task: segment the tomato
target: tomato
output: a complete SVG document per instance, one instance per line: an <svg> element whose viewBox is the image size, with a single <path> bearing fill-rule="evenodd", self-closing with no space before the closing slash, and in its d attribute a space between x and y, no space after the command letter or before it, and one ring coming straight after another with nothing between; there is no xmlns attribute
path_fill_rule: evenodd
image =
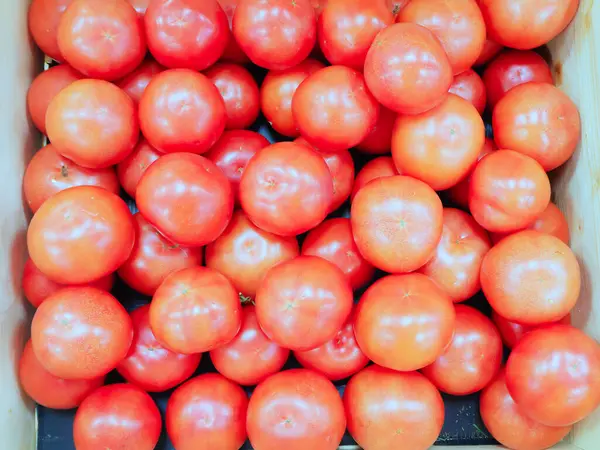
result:
<svg viewBox="0 0 600 450"><path fill-rule="evenodd" d="M56 193L75 186L97 186L119 195L120 189L119 181L113 168L95 169L89 169L80 166L59 154L52 145L48 144L35 154L28 165L24 175L23 184L24 195L31 210L35 213L44 202Z"/></svg>
<svg viewBox="0 0 600 450"><path fill-rule="evenodd" d="M79 450L93 450L103 448L117 448L125 450L153 450L158 442L161 430L162 422L159 410L150 396L139 388L129 384L114 384L100 388L85 399L75 414L73 425L74 445Z"/></svg>
<svg viewBox="0 0 600 450"><path fill-rule="evenodd" d="M257 291L255 302L257 318L262 329L268 337L281 346L297 351L311 350L324 344L335 336L347 319L351 311L353 303L352 289L344 273L332 263L324 259L312 256L299 256L289 261L283 262L271 268L265 276Z"/></svg>
<svg viewBox="0 0 600 450"><path fill-rule="evenodd" d="M338 65L343 65L359 71L363 69L367 52L379 31L394 23L394 17L383 1L357 0L350 2L343 0L328 0L318 18L317 32L319 45L324 55L331 64Z"/></svg>
<svg viewBox="0 0 600 450"><path fill-rule="evenodd" d="M355 147L363 153L376 155L389 153L391 148L392 135L394 124L396 120L396 114L392 111L384 107L380 107L379 118L369 134Z"/></svg>
<svg viewBox="0 0 600 450"><path fill-rule="evenodd" d="M554 325L535 330L527 334L512 351L506 366L506 383L510 394L516 403L529 418L548 426L562 427L574 424L587 416L600 405L600 349L597 342L579 330L568 325Z"/></svg>
<svg viewBox="0 0 600 450"><path fill-rule="evenodd" d="M514 322L509 321L494 311L492 311L492 319L499 331L505 345L510 349L514 348L524 335L537 328L548 325L549 324L533 325L524 325ZM571 324L571 315L568 313L565 317L553 323L569 325Z"/></svg>
<svg viewBox="0 0 600 450"><path fill-rule="evenodd" d="M154 294L150 307L150 326L158 342L175 352L186 354L206 352L230 342L241 328L241 308L237 293L227 278L214 270L203 267L193 267L180 270L168 276Z"/></svg>
<svg viewBox="0 0 600 450"><path fill-rule="evenodd" d="M410 272L419 269L433 256L442 234L443 210L441 201L435 192L425 183L407 176L392 176L379 178L372 181L358 191L352 203L351 222L355 241L360 252L365 259L379 269L392 273Z"/></svg>
<svg viewBox="0 0 600 450"><path fill-rule="evenodd" d="M254 64L269 69L283 70L295 66L307 58L316 43L316 18L312 6L308 0L244 0L238 4L233 17L233 33L240 47L247 55Z"/></svg>
<svg viewBox="0 0 600 450"><path fill-rule="evenodd" d="M579 4L579 0L567 0L563 1L549 0L541 0L533 2L529 0L479 0L479 4L486 23L488 36L499 44L516 49L532 49L544 45L563 31L573 19Z"/></svg>
<svg viewBox="0 0 600 450"><path fill-rule="evenodd" d="M410 23L397 23L379 32L367 54L364 70L366 84L371 92L382 105L398 113L407 114L419 114L436 106L442 102L453 81L452 67L444 49L437 38L426 28Z"/></svg>
<svg viewBox="0 0 600 450"><path fill-rule="evenodd" d="M473 65L473 66L478 67L486 64L490 61L500 53L504 47L501 45L487 38L484 44L483 49L480 55Z"/></svg>
<svg viewBox="0 0 600 450"><path fill-rule="evenodd" d="M135 233L132 217L126 204L120 198L104 189L93 186L79 186L59 192L45 202L38 210L31 221L27 234L27 244L32 261L50 280L63 284L82 284L97 280L115 271L130 255L134 242Z"/></svg>
<svg viewBox="0 0 600 450"><path fill-rule="evenodd" d="M249 162L240 180L240 201L243 209L253 223L265 231L284 236L294 236L310 230L323 221L328 213L333 200L333 183L330 171L322 156L305 145L287 142L280 142L262 149Z"/></svg>
<svg viewBox="0 0 600 450"><path fill-rule="evenodd" d="M481 283L484 294L494 310L508 320L524 324L536 325L560 320L573 308L579 296L581 283L581 274L577 259L568 246L556 237L530 230L526 230L504 238L491 249L484 258L481 269Z"/></svg>
<svg viewBox="0 0 600 450"><path fill-rule="evenodd" d="M218 374L204 374L190 380L173 392L168 401L165 421L168 434L175 448L179 450L190 450L239 449L246 440L245 419L248 406L248 399L245 392L240 387Z"/></svg>
<svg viewBox="0 0 600 450"><path fill-rule="evenodd" d="M119 181L124 190L133 198L135 198L138 184L143 175L150 165L160 157L161 153L153 147L142 137L138 142L133 151L122 161L117 165L116 170Z"/></svg>
<svg viewBox="0 0 600 450"><path fill-rule="evenodd" d="M280 346L268 338L261 329L258 322L254 305L249 305L242 308L242 324L240 330L234 339L228 343L210 352L210 357L217 371L231 380L242 385L249 386L256 385L271 375L280 371L288 359L290 351Z"/></svg>
<svg viewBox="0 0 600 450"><path fill-rule="evenodd" d="M69 409L77 407L89 394L104 384L104 380L103 376L87 380L66 380L55 376L48 372L37 359L33 351L30 339L26 344L20 359L18 372L20 384L24 391L37 403L47 408L58 409Z"/></svg>
<svg viewBox="0 0 600 450"><path fill-rule="evenodd" d="M136 194L137 205L144 218L170 240L178 244L189 247L199 247L213 241L221 235L226 228L231 218L233 210L233 195L231 186L226 177L215 164L201 156L188 153L174 153L161 157L148 168L138 183Z"/></svg>
<svg viewBox="0 0 600 450"><path fill-rule="evenodd" d="M469 199L469 208L475 220L487 230L493 232L509 232L524 228L536 219L547 207L550 201L551 189L549 180L542 166L532 158L511 150L497 150L488 155L477 164L471 176Z"/></svg>
<svg viewBox="0 0 600 450"><path fill-rule="evenodd" d="M232 33L230 33L227 45L221 59L223 60L241 64L245 64L250 62L246 54L243 52ZM232 29L233 16L240 0L217 0L227 16L230 30Z"/></svg>
<svg viewBox="0 0 600 450"><path fill-rule="evenodd" d="M355 178L353 190L351 194L351 201L353 201L358 191L368 183L373 180L378 178L398 175L398 172L391 157L386 156L382 156L369 161L359 172Z"/></svg>
<svg viewBox="0 0 600 450"><path fill-rule="evenodd" d="M74 0L33 0L29 8L28 15L28 22L29 30L35 42L46 55L60 62L64 60L58 46L57 37L59 23L64 12Z"/></svg>
<svg viewBox="0 0 600 450"><path fill-rule="evenodd" d="M78 72L66 64L61 64L50 68L39 75L34 79L27 93L27 108L32 121L37 128L44 134L46 134L45 120L48 107L53 98L63 89L75 81L84 77Z"/></svg>
<svg viewBox="0 0 600 450"><path fill-rule="evenodd" d="M132 342L133 332L131 319L122 305L109 293L93 287L72 287L60 290L45 300L36 310L31 327L31 339L35 356L46 370L57 377L68 379L85 379L89 380L103 376L116 367L119 362L125 358Z"/></svg>
<svg viewBox="0 0 600 450"><path fill-rule="evenodd" d="M115 84L122 89L133 99L136 104L139 104L143 93L150 82L155 75L165 70L165 68L153 59L149 57L136 68L136 69L117 82Z"/></svg>
<svg viewBox="0 0 600 450"><path fill-rule="evenodd" d="M134 8L140 17L143 17L145 13L150 2L150 0L127 0Z"/></svg>
<svg viewBox="0 0 600 450"><path fill-rule="evenodd" d="M201 71L213 65L223 54L229 39L229 25L227 16L216 0L152 0L149 5L144 17L144 22L147 35L148 47L151 53L159 63L169 68L181 68Z"/></svg>
<svg viewBox="0 0 600 450"><path fill-rule="evenodd" d="M313 6L316 15L318 19L318 17L321 13L328 1L329 0L310 0L312 6Z"/></svg>
<svg viewBox="0 0 600 450"><path fill-rule="evenodd" d="M202 354L184 355L173 352L162 346L155 337L150 327L149 314L149 305L143 305L130 313L134 333L131 347L125 359L121 361L117 367L117 371L126 381L139 387L148 392L163 392L178 385L193 375L201 360Z"/></svg>
<svg viewBox="0 0 600 450"><path fill-rule="evenodd" d="M486 427L493 437L503 445L509 448L535 450L540 450L552 447L568 435L572 428L571 426L559 427L549 427L541 424L529 418L523 409L516 405L507 388L505 372L503 369L488 387L483 390L480 397L480 408L481 416Z"/></svg>
<svg viewBox="0 0 600 450"><path fill-rule="evenodd" d="M351 378L346 387L343 398L348 424L348 431L361 447L370 450L425 450L431 448L441 431L444 420L444 404L438 391L424 376L416 372L396 372L374 365L366 368Z"/></svg>
<svg viewBox="0 0 600 450"><path fill-rule="evenodd" d="M333 450L338 448L345 430L346 422L342 401L336 389L331 382L321 375L308 370L294 369L275 374L259 384L250 398L246 424L251 445L255 450L274 449L300 450L305 449Z"/></svg>
<svg viewBox="0 0 600 450"><path fill-rule="evenodd" d="M152 146L165 153L179 152L204 153L219 139L225 128L227 117L225 104L218 90L206 76L186 69L168 70L154 76L141 98L139 108L140 129Z"/></svg>
<svg viewBox="0 0 600 450"><path fill-rule="evenodd" d="M298 87L304 80L312 74L325 67L324 64L313 59L306 59L297 65L287 69L281 70L272 70L268 72L260 88L260 100L262 111L269 123L279 133L291 137L297 137L299 133L292 114L292 98Z"/></svg>
<svg viewBox="0 0 600 450"><path fill-rule="evenodd" d="M471 68L482 52L486 38L486 29L482 14L475 0L456 0L449 2L445 0L411 0L398 14L397 21L414 23L428 28L441 42L448 56L454 75L459 74Z"/></svg>
<svg viewBox="0 0 600 450"><path fill-rule="evenodd" d="M135 227L135 243L131 254L118 270L119 277L128 285L142 294L152 296L158 287L168 275L181 269L202 265L203 256L201 247L186 248L172 243L159 233L139 212L133 215Z"/></svg>
<svg viewBox="0 0 600 450"><path fill-rule="evenodd" d="M505 50L492 60L483 73L483 79L489 104L491 111L496 105L511 89L519 85L531 82L548 83L553 85L553 80L551 71L547 63L540 55L533 51Z"/></svg>
<svg viewBox="0 0 600 450"><path fill-rule="evenodd" d="M426 112L415 116L399 116L395 124L392 137L392 155L398 171L404 175L412 176L425 182L435 190L443 190L452 187L464 178L475 163L485 141L485 126L476 108L466 100L450 93L441 104Z"/></svg>
<svg viewBox="0 0 600 450"><path fill-rule="evenodd" d="M508 148L531 157L538 161L546 171L550 171L562 165L573 155L580 140L581 126L579 114L577 107L569 97L557 88L549 84L535 83L529 83L514 88L497 104L493 114L493 125L496 143L501 147Z"/></svg>
<svg viewBox="0 0 600 450"><path fill-rule="evenodd" d="M450 93L457 95L470 102L477 110L482 115L486 107L486 91L484 83L479 75L471 69L469 69L455 76L452 84L449 90Z"/></svg>
<svg viewBox="0 0 600 450"><path fill-rule="evenodd" d="M430 279L423 274L412 274L387 276L375 282L362 296L357 307L354 331L359 346L366 356L378 365L400 371L418 370L434 362L442 353L451 340L454 332L455 314L451 299Z"/></svg>
<svg viewBox="0 0 600 450"><path fill-rule="evenodd" d="M111 81L119 79L135 69L143 60L146 54L146 41L143 26L136 12L126 0L110 0L106 1L88 0L75 0L65 11L60 20L57 33L57 41L62 57L75 69L90 78L97 78Z"/></svg>

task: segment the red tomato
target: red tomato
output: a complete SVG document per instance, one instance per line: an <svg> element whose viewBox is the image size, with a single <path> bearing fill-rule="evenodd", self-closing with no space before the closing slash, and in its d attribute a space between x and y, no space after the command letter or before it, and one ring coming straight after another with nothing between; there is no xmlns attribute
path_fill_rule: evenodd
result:
<svg viewBox="0 0 600 450"><path fill-rule="evenodd" d="M148 168L138 183L136 194L136 201L142 215L165 236L170 240L183 246L194 247L203 246L219 237L227 227L233 213L233 195L230 183L218 167L209 160L201 156L188 153L174 153L161 157Z"/></svg>
<svg viewBox="0 0 600 450"><path fill-rule="evenodd" d="M481 66L486 64L490 61L500 53L504 47L501 45L489 39L486 39L483 49L480 55L473 65L476 67Z"/></svg>
<svg viewBox="0 0 600 450"><path fill-rule="evenodd" d="M422 369L422 373L440 390L451 395L468 395L479 391L489 384L500 368L503 356L503 349L501 336L491 320L475 309L464 305L456 305L456 322L454 335L450 344L438 358L430 365Z"/></svg>
<svg viewBox="0 0 600 450"><path fill-rule="evenodd" d="M44 134L46 134L45 120L48 107L53 98L63 89L84 76L66 64L62 64L50 68L39 75L34 79L27 93L27 106L30 117L36 127Z"/></svg>
<svg viewBox="0 0 600 450"><path fill-rule="evenodd" d="M150 0L128 0L128 1L134 8L138 14L139 16L143 17L145 13L150 2Z"/></svg>
<svg viewBox="0 0 600 450"><path fill-rule="evenodd" d="M57 41L57 37L59 24L61 18L67 8L74 0L33 0L29 8L28 17L28 22L29 30L35 42L46 55L60 62L64 59L61 54Z"/></svg>
<svg viewBox="0 0 600 450"><path fill-rule="evenodd" d="M204 153L219 139L225 128L227 117L225 104L219 92L212 82L205 76L190 70L180 69L178 70L167 70L154 76L141 98L139 108L140 127L143 134L154 147L165 153L179 152Z"/></svg>
<svg viewBox="0 0 600 450"><path fill-rule="evenodd" d="M400 173L420 179L436 190L443 190L452 187L464 178L475 163L485 141L485 126L476 108L466 100L450 93L440 105L424 113L414 116L399 116L395 124L392 137L392 154L396 167Z"/></svg>
<svg viewBox="0 0 600 450"><path fill-rule="evenodd" d="M133 99L136 104L139 104L143 93L153 77L157 74L165 70L166 69L152 58L148 58L143 62L132 72L127 75L116 83L123 90Z"/></svg>
<svg viewBox="0 0 600 450"><path fill-rule="evenodd" d="M426 28L410 23L397 23L383 30L377 35L373 44L367 54L364 70L366 84L372 93L382 105L398 113L409 114L419 114L436 106L442 102L453 81L452 68L444 49L437 38Z"/></svg>
<svg viewBox="0 0 600 450"><path fill-rule="evenodd" d="M493 247L484 258L481 269L481 283L484 294L494 310L508 320L524 324L536 325L560 320L573 308L579 296L581 283L581 274L577 259L569 247L556 237L535 231L527 230L508 236Z"/></svg>
<svg viewBox="0 0 600 450"><path fill-rule="evenodd" d="M384 107L380 107L379 117L375 125L365 139L358 144L356 148L363 153L376 155L389 153L391 148L392 134L397 115L392 111Z"/></svg>
<svg viewBox="0 0 600 450"><path fill-rule="evenodd" d="M246 439L245 419L248 406L248 399L245 392L240 387L218 374L204 374L190 380L173 392L168 401L165 421L168 434L174 446L179 450L199 450L238 449L242 446Z"/></svg>
<svg viewBox="0 0 600 450"><path fill-rule="evenodd" d="M73 424L74 446L79 450L93 450L103 448L117 448L125 450L153 450L158 442L162 426L162 422L159 410L150 396L139 388L129 384L115 384L102 387L86 398L77 411Z"/></svg>
<svg viewBox="0 0 600 450"><path fill-rule="evenodd" d="M162 346L155 337L150 327L149 314L150 305L143 305L130 313L134 331L132 345L125 359L118 364L117 370L124 379L148 392L163 392L178 385L193 375L201 360L202 354L186 355L175 353Z"/></svg>
<svg viewBox="0 0 600 450"><path fill-rule="evenodd" d="M449 90L449 92L463 98L471 103L477 110L482 115L486 107L486 91L484 83L479 75L471 69L469 69L454 77L454 80Z"/></svg>
<svg viewBox="0 0 600 450"><path fill-rule="evenodd" d="M328 0L318 18L317 32L319 45L324 55L331 64L346 66L362 72L367 52L378 32L394 23L394 17L383 1L357 0L349 2L345 0Z"/></svg>
<svg viewBox="0 0 600 450"><path fill-rule="evenodd" d="M516 405L507 388L505 372L503 369L490 385L483 390L480 397L480 410L483 421L487 429L497 441L508 448L538 450L552 447L568 435L572 428L571 426L561 427L549 427L541 424L527 417L524 410Z"/></svg>
<svg viewBox="0 0 600 450"><path fill-rule="evenodd" d="M101 188L93 186L79 186L59 192L45 202L38 210L31 221L27 234L27 243L30 256L36 266L50 279L60 284L82 284L97 280L115 271L129 256L133 247L135 234L132 216L125 202L115 195Z"/></svg>
<svg viewBox="0 0 600 450"><path fill-rule="evenodd" d="M150 307L150 326L157 340L164 346L178 353L189 354L206 352L230 342L241 328L241 308L237 293L227 278L214 270L202 267L193 267L178 271L168 276L154 294Z"/></svg>
<svg viewBox="0 0 600 450"><path fill-rule="evenodd" d="M528 325L524 325L514 322L509 321L494 311L492 311L492 318L498 329L505 345L510 349L514 348L524 335L537 328L548 325L549 324L544 324L536 326ZM554 323L569 325L571 324L571 315L567 314L565 317Z"/></svg>
<svg viewBox="0 0 600 450"><path fill-rule="evenodd" d="M223 54L229 39L229 25L227 16L216 0L152 0L149 5L144 17L144 21L150 52L159 63L169 68L182 68L200 71L214 64Z"/></svg>
<svg viewBox="0 0 600 450"><path fill-rule="evenodd" d="M224 60L240 64L245 64L250 62L246 54L243 52L232 33L230 33L227 45L221 59ZM230 30L232 29L233 16L240 0L217 0L227 16Z"/></svg>
<svg viewBox="0 0 600 450"><path fill-rule="evenodd" d="M145 295L152 296L158 287L168 275L181 269L202 265L203 256L201 247L186 248L172 243L159 233L155 227L148 223L140 213L135 213L134 218L135 230L135 243L130 256L118 270L119 277L128 285L137 291Z"/></svg>
<svg viewBox="0 0 600 450"><path fill-rule="evenodd" d="M126 356L132 341L133 332L131 319L122 305L110 293L91 287L73 287L60 290L45 300L36 311L32 322L31 333L32 346L37 358L47 371L58 377L68 379L93 379L105 375L116 367Z"/></svg>
<svg viewBox="0 0 600 450"><path fill-rule="evenodd" d="M548 426L562 427L574 424L590 414L600 405L600 349L597 342L579 330L568 325L554 325L535 330L527 334L512 351L506 366L506 383L510 394L516 403L529 418Z"/></svg>
<svg viewBox="0 0 600 450"><path fill-rule="evenodd" d="M421 274L389 275L377 281L363 294L357 307L354 331L359 346L366 356L378 365L400 371L418 370L432 363L439 357L450 342L454 332L455 312L451 299L429 278Z"/></svg>
<svg viewBox="0 0 600 450"><path fill-rule="evenodd" d="M146 41L143 26L136 12L126 0L74 0L64 13L59 23L57 35L57 41L62 57L74 68L90 78L97 78L111 81L119 79L135 69L143 60L146 54Z"/></svg>
<svg viewBox="0 0 600 450"><path fill-rule="evenodd" d="M400 373L374 365L366 368L351 378L346 387L343 398L348 424L348 431L361 447L371 450L425 450L430 448L440 434L444 420L444 404L438 391L424 376L416 372Z"/></svg>
<svg viewBox="0 0 600 450"><path fill-rule="evenodd" d="M124 190L133 198L135 198L138 183L149 166L161 156L161 153L153 147L142 137L138 142L133 151L122 161L116 166L117 175L120 183Z"/></svg>
<svg viewBox="0 0 600 450"><path fill-rule="evenodd" d="M249 386L256 385L271 375L280 371L288 359L290 351L280 346L268 338L259 326L254 305L242 307L242 323L240 331L232 341L210 352L210 357L217 371L229 379L242 385Z"/></svg>
<svg viewBox="0 0 600 450"><path fill-rule="evenodd" d="M533 159L525 155L509 150L497 150L488 155L477 164L471 176L469 199L469 208L475 220L487 230L493 232L506 232L518 230L527 226L537 218L547 207L550 201L551 189L549 180L542 166Z"/></svg>
<svg viewBox="0 0 600 450"><path fill-rule="evenodd" d="M37 359L33 351L30 339L26 344L19 362L19 378L20 384L24 391L37 403L47 408L58 409L69 409L77 407L89 394L104 384L104 380L103 376L87 380L66 380L55 376L48 372Z"/></svg>
<svg viewBox="0 0 600 450"><path fill-rule="evenodd" d="M355 178L353 190L351 196L351 201L353 201L358 191L368 183L373 180L384 177L398 175L398 172L391 157L383 156L369 161L359 172Z"/></svg>
<svg viewBox="0 0 600 450"><path fill-rule="evenodd" d="M307 59L295 66L284 70L273 70L268 72L261 86L260 90L261 100L260 100L262 111L266 118L274 129L279 133L291 137L297 137L299 133L292 114L292 98L298 87L304 80L312 74L325 67L324 63L311 59Z"/></svg>
<svg viewBox="0 0 600 450"><path fill-rule="evenodd" d="M322 156L305 145L287 142L280 142L260 150L249 162L240 180L240 200L243 209L253 223L263 230L283 236L294 236L305 232L313 228L325 219L333 200L333 183L330 171Z"/></svg>
<svg viewBox="0 0 600 450"><path fill-rule="evenodd" d="M443 210L442 203L437 194L425 183L407 176L392 176L375 179L358 191L352 203L351 216L352 229L357 247L364 258L376 267L391 273L411 272L420 268L433 256L442 234Z"/></svg>
<svg viewBox="0 0 600 450"><path fill-rule="evenodd" d="M28 165L23 180L23 189L26 200L31 210L35 213L44 202L56 193L75 186L97 186L119 195L120 189L119 181L113 168L95 169L89 169L80 166L59 154L52 145L48 144L35 154Z"/></svg>
<svg viewBox="0 0 600 450"><path fill-rule="evenodd" d="M251 446L257 450L273 449L302 450L307 449L334 450L338 448L345 430L346 422L342 401L336 389L331 382L321 375L308 370L294 369L275 374L258 385L250 399L246 424Z"/></svg>
<svg viewBox="0 0 600 450"><path fill-rule="evenodd" d="M557 88L549 84L535 83L528 83L514 88L502 98L494 110L493 117L494 136L497 144L501 147L508 148L531 157L538 161L546 171L550 171L562 165L573 155L580 140L581 126L579 114L577 107L569 97Z"/></svg>
<svg viewBox="0 0 600 450"><path fill-rule="evenodd" d="M475 295L481 288L479 275L482 262L484 257L491 247L490 239L486 231L468 214L457 209L449 208L444 208L443 217L443 227L442 236L433 257L420 271L429 277L456 303L464 301Z"/></svg>
<svg viewBox="0 0 600 450"><path fill-rule="evenodd" d="M244 0L238 4L233 17L233 34L241 48L255 65L270 69L282 70L295 66L307 58L316 43L316 18L312 6L308 0Z"/></svg>
<svg viewBox="0 0 600 450"><path fill-rule="evenodd" d="M303 351L317 348L333 338L347 320L353 306L353 296L351 287L345 275L338 267L326 260L312 256L299 256L289 261L283 262L271 268L267 273L258 289L255 300L257 318L262 329L268 337L281 346L292 350Z"/></svg>

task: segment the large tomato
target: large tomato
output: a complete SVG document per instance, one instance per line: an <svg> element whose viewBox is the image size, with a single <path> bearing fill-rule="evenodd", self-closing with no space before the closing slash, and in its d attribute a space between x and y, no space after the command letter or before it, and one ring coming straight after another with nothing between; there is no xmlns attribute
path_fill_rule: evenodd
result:
<svg viewBox="0 0 600 450"><path fill-rule="evenodd" d="M540 327L548 325L549 324L533 325L524 325L510 321L500 315L494 311L492 311L492 319L499 331L505 345L510 349L514 348L521 339L529 332ZM571 314L565 315L565 317L554 323L558 323L567 325L571 325Z"/></svg>
<svg viewBox="0 0 600 450"><path fill-rule="evenodd" d="M463 98L471 103L477 110L482 115L487 105L487 97L485 85L481 77L472 69L468 69L460 74L456 75L450 88L449 92Z"/></svg>
<svg viewBox="0 0 600 450"><path fill-rule="evenodd" d="M228 42L224 52L221 58L223 60L233 62L239 64L245 64L250 62L248 57L242 50L236 40L232 32L231 32L229 36ZM232 29L233 17L238 4L240 0L217 0L227 16L230 30Z"/></svg>
<svg viewBox="0 0 600 450"><path fill-rule="evenodd" d="M396 120L396 113L382 106L381 105L378 119L371 131L356 147L356 148L363 153L376 155L389 153L391 148L392 136L394 124Z"/></svg>
<svg viewBox="0 0 600 450"><path fill-rule="evenodd" d="M279 264L268 271L256 294L256 311L259 323L266 335L281 346L294 350L305 351L321 346L334 337L348 318L353 304L353 296L351 287L345 275L337 266L321 258L310 256L301 256Z"/></svg>
<svg viewBox="0 0 600 450"><path fill-rule="evenodd" d="M149 166L161 156L161 153L153 147L142 137L137 144L133 151L122 161L116 166L117 175L120 183L123 188L131 197L135 199L137 186L141 178Z"/></svg>
<svg viewBox="0 0 600 450"><path fill-rule="evenodd" d="M393 176L399 174L397 168L396 168L392 158L388 156L381 156L370 161L359 171L354 181L353 190L351 194L351 201L353 201L358 191L364 187L369 182L378 178Z"/></svg>
<svg viewBox="0 0 600 450"><path fill-rule="evenodd" d="M157 74L165 70L165 67L161 65L149 56L145 61L140 64L136 69L115 83L129 95L133 99L136 104L139 104L143 93L153 77Z"/></svg>
<svg viewBox="0 0 600 450"><path fill-rule="evenodd" d="M63 60L57 41L58 28L62 16L67 8L74 0L33 0L29 8L28 17L28 22L29 30L35 42L45 54L54 59L62 62Z"/></svg>

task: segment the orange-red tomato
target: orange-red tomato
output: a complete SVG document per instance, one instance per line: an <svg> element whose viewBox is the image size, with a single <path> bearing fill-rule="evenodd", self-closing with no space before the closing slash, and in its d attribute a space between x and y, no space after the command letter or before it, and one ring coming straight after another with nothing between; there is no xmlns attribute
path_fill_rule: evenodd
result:
<svg viewBox="0 0 600 450"><path fill-rule="evenodd" d="M251 62L247 56L242 50L236 40L232 32L230 32L227 45L221 59L222 60L233 62L239 64L245 64ZM233 16L240 0L217 0L227 16L230 30L232 29Z"/></svg>
<svg viewBox="0 0 600 450"><path fill-rule="evenodd" d="M492 319L496 325L504 343L509 349L514 348L524 335L533 330L547 325L549 324L533 325L523 325L516 322L509 321L494 311L492 311ZM571 324L571 315L567 314L565 317L554 323L569 325Z"/></svg>
<svg viewBox="0 0 600 450"><path fill-rule="evenodd" d="M46 55L60 62L64 59L61 54L57 41L57 36L59 23L64 12L74 0L33 0L29 8L28 15L28 22L29 30L35 42Z"/></svg>
<svg viewBox="0 0 600 450"><path fill-rule="evenodd" d="M383 156L369 161L359 172L355 178L353 190L351 196L351 201L353 201L358 191L368 183L373 180L384 177L398 175L398 171L391 157Z"/></svg>
<svg viewBox="0 0 600 450"><path fill-rule="evenodd" d="M463 98L471 103L481 115L484 111L487 103L487 96L484 83L480 76L472 69L468 69L460 74L456 75L450 88L449 92Z"/></svg>
<svg viewBox="0 0 600 450"><path fill-rule="evenodd" d="M140 64L137 68L115 83L118 86L122 89L133 99L136 104L139 104L143 93L150 82L155 75L165 70L165 67L161 65L149 56L145 61Z"/></svg>
<svg viewBox="0 0 600 450"><path fill-rule="evenodd" d="M481 66L486 64L490 61L497 55L501 52L504 47L501 45L489 39L486 39L483 49L480 55L473 65L476 67Z"/></svg>
<svg viewBox="0 0 600 450"><path fill-rule="evenodd" d="M380 107L380 111L378 119L371 131L356 147L356 148L363 153L375 155L390 153L393 128L396 120L396 113L384 107Z"/></svg>
<svg viewBox="0 0 600 450"><path fill-rule="evenodd" d="M124 190L133 198L135 198L138 183L149 166L158 159L162 154L148 143L144 138L141 138L131 153L122 161L116 166L117 175L120 183Z"/></svg>

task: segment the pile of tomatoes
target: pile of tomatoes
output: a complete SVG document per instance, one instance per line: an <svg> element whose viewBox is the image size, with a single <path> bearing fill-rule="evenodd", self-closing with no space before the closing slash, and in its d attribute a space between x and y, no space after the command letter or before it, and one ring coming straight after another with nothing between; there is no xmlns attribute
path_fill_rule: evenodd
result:
<svg viewBox="0 0 600 450"><path fill-rule="evenodd" d="M30 256L23 277L24 293L36 310L19 369L22 388L42 406L59 409L77 408L73 438L77 450L104 448L147 450L156 447L163 424L159 410L148 393L172 390L165 416L167 434L176 449L238 449L248 438L254 449L336 449L346 429L364 449L425 450L436 441L445 418L441 392L458 396L480 392L481 417L491 434L508 448L533 450L551 447L600 404L600 346L569 323L579 293L582 273L570 247L567 220L552 202L548 173L565 163L574 152L580 136L579 110L554 84L547 62L533 50L556 36L568 25L577 10L578 0L407 0L218 0L33 0L28 20L34 41L57 63L34 80L27 97L31 119L51 142L34 155L24 175L24 195L34 214L26 237ZM110 293L116 276L152 301L130 312ZM463 303L482 291L494 311L491 318ZM250 129L262 113L278 143ZM210 357L217 372L194 376L202 358ZM126 382L103 386L107 374L115 369ZM291 354L303 368L281 371ZM493 139L487 137L482 114L491 116ZM348 379L343 398L331 382ZM123 198L132 198L140 212L131 213ZM249 399L241 386L256 386ZM503 348L513 349L504 365Z"/></svg>

